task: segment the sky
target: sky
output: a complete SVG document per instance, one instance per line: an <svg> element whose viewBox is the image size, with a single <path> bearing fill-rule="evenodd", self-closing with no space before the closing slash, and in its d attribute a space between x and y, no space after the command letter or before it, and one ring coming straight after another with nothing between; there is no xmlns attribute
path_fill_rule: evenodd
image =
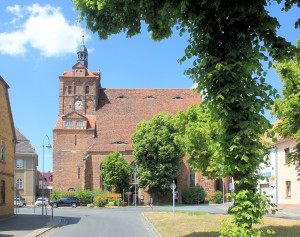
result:
<svg viewBox="0 0 300 237"><path fill-rule="evenodd" d="M15 126L30 140L39 156L39 170L43 171L43 140L45 146L48 145L47 135L50 143L53 147L53 131L58 117L59 101L59 77L66 71L70 71L77 61L77 51L82 41L82 34L85 34L85 43L89 53L89 70L94 71L101 71L101 85L105 88L193 88L193 81L183 74L184 70L192 66L192 62L178 63L177 60L184 56L184 50L187 45L187 34L180 38L175 30L171 38L156 42L152 41L145 25L142 28L142 33L130 39L123 34L114 35L105 40L99 40L98 36L85 28L86 22L77 23L79 12L74 10L75 5L69 0L65 1L53 0L28 1L0 0L0 74L10 87L9 94ZM274 2L267 8L271 16L276 16L281 26L277 33L294 44L300 32L294 28L294 23L300 15L300 8L294 7L288 12L281 12L281 7ZM280 79L276 75L273 69L269 69L266 81L279 91L282 86ZM45 148L44 159L44 172L53 171L52 149ZM274 121L268 113L267 118L272 122Z"/></svg>

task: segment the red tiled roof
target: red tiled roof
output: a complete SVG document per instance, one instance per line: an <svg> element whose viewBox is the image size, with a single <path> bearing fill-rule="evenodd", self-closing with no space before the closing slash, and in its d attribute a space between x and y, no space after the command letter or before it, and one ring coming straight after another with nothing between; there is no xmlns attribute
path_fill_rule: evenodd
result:
<svg viewBox="0 0 300 237"><path fill-rule="evenodd" d="M291 138L287 138L285 139L280 139L275 143L276 145L289 141L293 139Z"/></svg>
<svg viewBox="0 0 300 237"><path fill-rule="evenodd" d="M94 143L89 150L90 152L109 151L113 151L117 150L122 151L133 151L132 146L131 135L135 132L137 123L143 120L150 120L155 114L165 112L176 115L179 109L186 111L189 105L201 103L201 95L195 92L191 89L101 89L100 94L99 107L96 114L97 137Z"/></svg>
<svg viewBox="0 0 300 237"><path fill-rule="evenodd" d="M85 67L86 73L85 77L97 77L99 76L99 72L92 72L90 71L86 68ZM63 75L59 77L74 77L73 72L74 71L64 71Z"/></svg>

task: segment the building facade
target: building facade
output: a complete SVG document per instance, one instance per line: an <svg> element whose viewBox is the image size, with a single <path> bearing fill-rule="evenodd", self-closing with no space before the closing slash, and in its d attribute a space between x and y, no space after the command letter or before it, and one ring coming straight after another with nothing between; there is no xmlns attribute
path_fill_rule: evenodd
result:
<svg viewBox="0 0 300 237"><path fill-rule="evenodd" d="M297 143L294 139L285 139L279 140L276 144L277 151L278 169L278 207L300 207L300 180L298 180L297 172L294 165L288 165L287 159L287 155L292 151L294 147Z"/></svg>
<svg viewBox="0 0 300 237"><path fill-rule="evenodd" d="M14 214L14 172L15 148L16 138L13 119L11 110L9 97L8 90L9 86L0 75L0 149L0 211L0 218L6 217Z"/></svg>
<svg viewBox="0 0 300 237"><path fill-rule="evenodd" d="M27 204L33 204L36 198L37 188L38 185L36 181L38 161L38 156L36 152L35 153L35 148L31 145L30 140L21 133L19 129L15 128L17 139L15 159L15 182L17 190L17 196L26 199Z"/></svg>
<svg viewBox="0 0 300 237"><path fill-rule="evenodd" d="M193 103L201 103L201 97L199 93L194 93L192 89L114 89L102 88L100 72L93 72L88 69L88 53L86 48L83 44L78 51L78 60L71 71L67 71L60 77L59 112L57 123L53 131L53 162L54 190L62 190L93 189L103 188L104 184L99 173L102 167L102 162L110 152L118 151L132 164L134 160L131 136L135 131L138 123L143 120L150 120L155 114L165 112L176 115L179 109L185 110ZM184 189L192 185L204 186L208 193L215 191L216 183L204 177L199 173L191 175L189 165L184 162L189 157L185 157L181 164L181 172L176 181L179 193ZM149 202L149 195L143 190L139 190L138 197L143 197L145 202ZM131 178L132 190L135 181Z"/></svg>

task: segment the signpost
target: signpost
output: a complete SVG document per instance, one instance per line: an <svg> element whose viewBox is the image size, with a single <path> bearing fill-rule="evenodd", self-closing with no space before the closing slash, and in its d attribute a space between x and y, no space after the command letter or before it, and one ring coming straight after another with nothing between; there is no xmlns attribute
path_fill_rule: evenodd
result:
<svg viewBox="0 0 300 237"><path fill-rule="evenodd" d="M120 194L106 194L107 199L108 198L113 197L111 198L116 197L118 198L123 196Z"/></svg>
<svg viewBox="0 0 300 237"><path fill-rule="evenodd" d="M172 188L173 196L173 216L175 216L175 190L176 186L175 181L174 179L173 182L170 186L171 190Z"/></svg>

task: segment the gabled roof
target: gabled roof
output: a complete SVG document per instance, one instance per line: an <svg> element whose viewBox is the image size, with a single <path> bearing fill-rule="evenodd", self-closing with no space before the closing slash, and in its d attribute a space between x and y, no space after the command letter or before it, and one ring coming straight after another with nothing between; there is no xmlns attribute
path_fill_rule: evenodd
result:
<svg viewBox="0 0 300 237"><path fill-rule="evenodd" d="M88 116L85 116L86 121L87 119L87 130L94 130L95 128L96 120L96 116L91 116L87 115ZM56 125L54 129L55 130L65 129L64 126L64 120L65 122L66 118L59 117L57 121ZM65 116L67 116L66 114Z"/></svg>
<svg viewBox="0 0 300 237"><path fill-rule="evenodd" d="M99 77L100 73L99 71L97 72L93 72L89 71L89 69L87 68L79 62L77 63L72 67L73 69L76 68L85 68L86 71L85 76L86 77L90 78L97 77L95 78ZM61 76L59 76L59 78L74 77L73 71L64 71L63 75Z"/></svg>
<svg viewBox="0 0 300 237"><path fill-rule="evenodd" d="M77 62L72 68L72 69L77 68L85 68L85 67L81 62Z"/></svg>
<svg viewBox="0 0 300 237"><path fill-rule="evenodd" d="M176 115L179 109L186 111L190 104L201 104L201 95L195 92L191 89L100 89L99 94L99 102L98 109L96 113L96 118L97 138L95 138L94 144L90 147L89 152L114 151L133 151L132 145L131 135L136 131L136 127L139 122L143 120L150 120L155 114L165 112Z"/></svg>
<svg viewBox="0 0 300 237"><path fill-rule="evenodd" d="M31 144L29 139L23 134L22 134L18 128L15 128L16 136L17 136L16 153L29 153L36 154L35 149Z"/></svg>
<svg viewBox="0 0 300 237"><path fill-rule="evenodd" d="M72 112L71 112L63 116L62 117L63 120L70 119L79 119L86 120L88 119L84 116L74 111Z"/></svg>

